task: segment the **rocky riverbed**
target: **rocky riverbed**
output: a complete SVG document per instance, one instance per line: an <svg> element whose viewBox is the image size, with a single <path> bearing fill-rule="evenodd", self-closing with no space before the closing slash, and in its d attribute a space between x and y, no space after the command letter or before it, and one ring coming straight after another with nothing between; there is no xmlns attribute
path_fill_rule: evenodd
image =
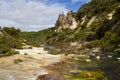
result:
<svg viewBox="0 0 120 80"><path fill-rule="evenodd" d="M54 63L57 63L61 61L63 57L63 55L56 55L48 54L47 51L46 52L43 48L39 48L35 47L31 49L27 49L17 50L15 51L19 51L20 54L15 55L11 56L5 57L0 58L0 80L36 80L37 76L40 75L48 74L51 72L46 68L44 67L47 66L48 66Z"/></svg>
<svg viewBox="0 0 120 80"><path fill-rule="evenodd" d="M100 70L98 65L95 60L90 59L90 56L87 56L89 55L84 53L80 54L75 54L69 53L68 55L60 54L55 55L51 54L42 47L34 47L30 48L27 48L19 50L17 49L15 50L19 52L19 54L11 56L3 57L0 58L0 80L80 80L78 79L85 80L107 80L102 71ZM51 52L53 52L57 50L58 53L58 49L56 49ZM91 54L90 51L89 54Z"/></svg>

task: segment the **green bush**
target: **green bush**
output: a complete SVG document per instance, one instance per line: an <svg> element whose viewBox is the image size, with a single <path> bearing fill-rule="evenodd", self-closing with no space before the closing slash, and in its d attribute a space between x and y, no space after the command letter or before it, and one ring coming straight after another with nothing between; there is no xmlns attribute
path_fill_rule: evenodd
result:
<svg viewBox="0 0 120 80"><path fill-rule="evenodd" d="M19 52L14 50L9 50L11 51L7 52L7 55L10 55L19 54Z"/></svg>
<svg viewBox="0 0 120 80"><path fill-rule="evenodd" d="M5 54L11 50L7 45L1 44L0 45L0 54Z"/></svg>
<svg viewBox="0 0 120 80"><path fill-rule="evenodd" d="M88 32L86 37L86 41L91 41L95 39L96 37L95 38L95 33L93 32Z"/></svg>

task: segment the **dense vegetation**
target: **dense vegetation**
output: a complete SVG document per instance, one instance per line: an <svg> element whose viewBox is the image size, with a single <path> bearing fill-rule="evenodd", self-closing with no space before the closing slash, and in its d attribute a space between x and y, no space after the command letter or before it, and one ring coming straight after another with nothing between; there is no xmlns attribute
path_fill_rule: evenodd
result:
<svg viewBox="0 0 120 80"><path fill-rule="evenodd" d="M75 30L65 29L67 30L62 30L62 32L58 33L54 32L49 39L48 42L52 43L52 41L55 42L71 42L75 41L82 42L89 42L89 44L87 44L87 47L100 47L106 51L114 51L119 46L120 42L120 35L119 37L120 32L120 28L119 26L120 22L119 18L120 14L119 0L92 0L92 1L82 6L78 11L75 17L76 17L76 19L79 23L78 22L78 26ZM96 20L88 27L87 26L88 22L95 16L96 16ZM85 15L86 17L84 24L81 25L82 19ZM112 13L113 11L113 14L112 19L107 19L109 18L108 14Z"/></svg>
<svg viewBox="0 0 120 80"><path fill-rule="evenodd" d="M0 28L0 56L9 55L15 54L19 53L15 51L11 48L22 48L22 42L18 39L19 37L20 30L18 29L16 29L12 27L13 28L3 27L5 28Z"/></svg>
<svg viewBox="0 0 120 80"><path fill-rule="evenodd" d="M45 44L47 40L50 36L52 33L53 35L54 29L55 28L48 28L50 29L41 30L43 31L33 32L21 32L20 36L23 40L24 39L28 41L25 43L36 46L40 46L40 44Z"/></svg>

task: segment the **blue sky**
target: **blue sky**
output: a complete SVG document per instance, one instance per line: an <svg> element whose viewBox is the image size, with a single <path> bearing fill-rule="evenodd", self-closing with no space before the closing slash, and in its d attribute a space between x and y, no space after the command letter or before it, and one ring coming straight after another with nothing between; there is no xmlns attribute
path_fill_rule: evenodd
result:
<svg viewBox="0 0 120 80"><path fill-rule="evenodd" d="M75 11L77 11L80 7L81 6L86 3L90 1L91 0L48 0L48 3L59 3L65 5L67 9Z"/></svg>
<svg viewBox="0 0 120 80"><path fill-rule="evenodd" d="M47 28L53 26L54 26L55 23L58 17L58 15L64 11L64 13L66 13L70 10L77 11L80 7L82 5L90 1L91 0L0 0L0 26L4 26L13 27L19 28L24 31L36 31Z"/></svg>

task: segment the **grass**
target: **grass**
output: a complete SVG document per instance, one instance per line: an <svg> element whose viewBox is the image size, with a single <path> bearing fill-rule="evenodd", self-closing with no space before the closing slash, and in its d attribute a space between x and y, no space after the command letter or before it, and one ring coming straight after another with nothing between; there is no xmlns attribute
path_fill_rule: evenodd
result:
<svg viewBox="0 0 120 80"><path fill-rule="evenodd" d="M21 59L16 59L15 58L14 63L18 64L19 63L24 61Z"/></svg>
<svg viewBox="0 0 120 80"><path fill-rule="evenodd" d="M58 55L58 54L62 54L62 52L60 51L50 51L49 54Z"/></svg>

